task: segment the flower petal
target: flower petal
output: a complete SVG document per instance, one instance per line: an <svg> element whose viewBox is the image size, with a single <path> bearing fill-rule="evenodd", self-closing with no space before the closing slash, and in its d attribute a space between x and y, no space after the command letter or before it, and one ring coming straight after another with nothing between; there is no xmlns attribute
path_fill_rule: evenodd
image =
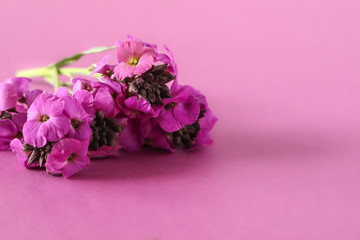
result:
<svg viewBox="0 0 360 240"><path fill-rule="evenodd" d="M4 111L15 107L17 102L18 96L16 88L12 85L7 83L1 83L0 86L0 111Z"/></svg>
<svg viewBox="0 0 360 240"><path fill-rule="evenodd" d="M105 117L107 117L111 118L117 115L119 112L120 111L114 99L110 93L109 91L104 88L100 88L97 93L94 99L95 108L97 111L101 111L104 113Z"/></svg>
<svg viewBox="0 0 360 240"><path fill-rule="evenodd" d="M24 124L23 131L24 141L32 146L37 147L43 147L46 143L46 137L39 131L42 124L40 121L36 120L29 120Z"/></svg>
<svg viewBox="0 0 360 240"><path fill-rule="evenodd" d="M63 99L65 97L71 96L70 95L70 94L67 88L65 87L61 87L59 88L58 88L55 94L56 96Z"/></svg>
<svg viewBox="0 0 360 240"><path fill-rule="evenodd" d="M125 62L120 62L114 69L114 76L120 80L121 80L132 75L135 70L135 66L130 65Z"/></svg>
<svg viewBox="0 0 360 240"><path fill-rule="evenodd" d="M29 84L32 80L28 78L22 77L14 77L6 80L6 83L8 83L14 86L17 90L18 96L21 97L22 97L24 92L28 91Z"/></svg>
<svg viewBox="0 0 360 240"><path fill-rule="evenodd" d="M11 141L10 146L12 151L15 152L19 163L23 166L29 168L36 167L40 165L37 163L35 163L27 164L29 157L28 159L28 154L23 151L23 144L20 139L16 138Z"/></svg>
<svg viewBox="0 0 360 240"><path fill-rule="evenodd" d="M64 137L68 132L70 127L70 119L64 116L56 116L54 117L49 117L51 118L47 121L41 124L39 131L45 136L48 141L57 141Z"/></svg>
<svg viewBox="0 0 360 240"><path fill-rule="evenodd" d="M73 160L72 161L67 163L63 168L62 173L65 178L68 178L73 175L85 168L85 167L90 165L90 158L87 156L80 156L78 157L77 157Z"/></svg>
<svg viewBox="0 0 360 240"><path fill-rule="evenodd" d="M151 68L153 66L154 62L154 56L151 54L145 54L141 56L138 63L135 67L134 74L141 74L145 72Z"/></svg>
<svg viewBox="0 0 360 240"><path fill-rule="evenodd" d="M135 96L128 98L124 101L124 104L127 108L138 111L151 114L154 113L153 108L152 110L151 104L144 99L143 98L139 98Z"/></svg>
<svg viewBox="0 0 360 240"><path fill-rule="evenodd" d="M117 53L117 55L119 62L128 62L131 58L136 57L140 57L143 53L143 48L142 44L138 41L134 40L127 40L129 41L122 42L118 48Z"/></svg>
<svg viewBox="0 0 360 240"><path fill-rule="evenodd" d="M164 131L169 132L174 132L183 128L184 126L183 124L178 121L177 120L174 116L173 113L173 108L167 109L164 108L160 113L158 119L159 125Z"/></svg>
<svg viewBox="0 0 360 240"><path fill-rule="evenodd" d="M176 119L181 123L185 125L193 124L198 118L200 113L200 106L196 99L192 96L189 96L186 101L177 103L177 104L173 109L173 113Z"/></svg>

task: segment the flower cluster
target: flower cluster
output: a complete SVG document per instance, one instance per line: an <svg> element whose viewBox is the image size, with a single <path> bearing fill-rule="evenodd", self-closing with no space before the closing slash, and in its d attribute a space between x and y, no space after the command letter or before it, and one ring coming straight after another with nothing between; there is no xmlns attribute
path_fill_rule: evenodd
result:
<svg viewBox="0 0 360 240"><path fill-rule="evenodd" d="M109 64L110 55L103 58L92 70L88 78L73 78L71 90L61 86L53 95L39 90L28 91L28 86L30 79L22 77L8 79L5 83L0 85L0 105L1 115L0 148L7 151L10 147L16 153L20 163L27 168L44 167L49 174L61 174L65 177L69 177L90 164L90 158L110 156L116 156L120 148L130 151L136 151L147 145L173 152L179 147L187 149L192 149L205 144L211 144L209 133L217 120L209 108L205 96L197 90L189 86L180 85L177 78L177 67L172 52L165 46L166 54L159 52L157 46L129 36L126 41L118 43L117 52L118 64ZM99 80L94 80L95 75Z"/></svg>

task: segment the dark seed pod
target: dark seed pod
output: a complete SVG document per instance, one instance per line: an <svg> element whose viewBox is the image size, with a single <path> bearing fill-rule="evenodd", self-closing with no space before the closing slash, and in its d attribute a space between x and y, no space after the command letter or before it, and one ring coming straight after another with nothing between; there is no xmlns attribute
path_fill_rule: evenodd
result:
<svg viewBox="0 0 360 240"><path fill-rule="evenodd" d="M35 163L39 163L40 168L41 167L45 164L47 156L50 154L55 143L56 142L46 142L48 143L44 146L40 148L34 147L26 143L24 144L22 149L23 151L24 152L28 154L29 158L27 164Z"/></svg>
<svg viewBox="0 0 360 240"><path fill-rule="evenodd" d="M96 151L99 147L104 146L113 146L115 142L116 134L116 133L120 133L122 129L121 128L117 121L117 120L109 118L105 118L103 113L100 111L96 113L96 117L94 119L91 124L92 136L90 140L89 147Z"/></svg>
<svg viewBox="0 0 360 240"><path fill-rule="evenodd" d="M171 97L170 89L166 84L171 81L175 79L176 77L170 73L167 69L167 64L163 64L161 65L153 66L151 69L141 75L132 78L128 77L123 80L127 85L127 91L129 96L138 96L145 99L153 105L159 104L163 104L162 99Z"/></svg>
<svg viewBox="0 0 360 240"><path fill-rule="evenodd" d="M205 110L201 110L198 119L193 124L189 125L185 125L184 128L172 133L169 133L170 137L175 145L176 146L178 146L183 145L186 149L191 148L200 129L199 119L200 119L204 116Z"/></svg>

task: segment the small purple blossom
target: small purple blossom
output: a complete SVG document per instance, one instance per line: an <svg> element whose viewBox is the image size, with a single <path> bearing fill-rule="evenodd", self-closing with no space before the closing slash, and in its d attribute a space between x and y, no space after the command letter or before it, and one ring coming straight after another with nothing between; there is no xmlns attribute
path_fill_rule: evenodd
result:
<svg viewBox="0 0 360 240"><path fill-rule="evenodd" d="M11 84L7 83L1 83L0 86L0 111L5 111L16 107L18 96L16 88Z"/></svg>
<svg viewBox="0 0 360 240"><path fill-rule="evenodd" d="M16 154L18 161L23 167L30 168L38 167L39 165L39 163L37 162L33 162L35 163L28 164L30 154L24 151L23 150L23 141L17 138L16 138L12 140L10 144L11 150L16 153Z"/></svg>
<svg viewBox="0 0 360 240"><path fill-rule="evenodd" d="M120 80L122 80L127 77L134 75L142 74L151 68L154 63L156 57L156 53L153 49L148 47L144 47L139 41L135 40L127 40L129 41L122 42L118 48L117 56L120 63L115 67L114 72L114 76Z"/></svg>
<svg viewBox="0 0 360 240"><path fill-rule="evenodd" d="M178 86L176 81L171 88L172 98L168 98L164 99L164 109L160 113L158 119L159 124L162 129L167 132L174 132L181 129L186 125L193 124L197 120L200 113L200 106L198 100L193 96L192 96L190 91L185 87Z"/></svg>
<svg viewBox="0 0 360 240"><path fill-rule="evenodd" d="M15 138L18 133L18 130L15 124L9 119L0 119L0 150L9 150L10 148L10 142Z"/></svg>
<svg viewBox="0 0 360 240"><path fill-rule="evenodd" d="M62 174L66 178L70 177L84 168L90 164L90 160L87 155L88 147L88 141L81 142L81 141L71 138L65 138L56 143L52 148L52 152L48 155L47 160L45 166L47 171L52 174Z"/></svg>
<svg viewBox="0 0 360 240"><path fill-rule="evenodd" d="M64 101L56 96L46 93L41 93L35 100L31 106L28 111L28 117L27 121L24 125L23 133L25 142L35 147L41 147L45 145L48 140L52 142L57 141L64 137L68 133L70 126L70 122L69 118L64 115Z"/></svg>
<svg viewBox="0 0 360 240"><path fill-rule="evenodd" d="M93 118L85 111L79 102L78 102L73 98L69 96L67 96L63 98L63 99L65 103L65 111L66 115L70 118L70 123L71 123L69 131L67 135L68 137L73 138L74 138L81 141L85 140L89 140L91 137L91 132L90 125Z"/></svg>

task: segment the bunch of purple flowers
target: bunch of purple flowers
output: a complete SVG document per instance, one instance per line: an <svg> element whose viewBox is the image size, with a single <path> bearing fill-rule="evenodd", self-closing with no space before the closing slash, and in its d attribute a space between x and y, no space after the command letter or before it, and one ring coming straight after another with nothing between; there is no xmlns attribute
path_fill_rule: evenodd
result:
<svg viewBox="0 0 360 240"><path fill-rule="evenodd" d="M180 85L177 78L177 67L172 52L165 46L166 54L159 52L157 46L129 36L126 41L118 43L117 52L118 63L113 65L107 63L111 55L106 56L88 72L88 78L72 78L72 86L60 87L53 95L39 90L28 91L28 85L31 79L23 77L12 78L0 85L0 108L1 112L0 127L0 148L7 151L10 147L16 153L20 163L27 168L44 167L49 174L61 174L65 177L71 176L90 164L90 158L112 156L116 156L120 148L130 151L136 151L147 145L173 152L179 147L190 149L203 145L213 143L208 134L217 120L209 108L205 96L197 90L189 86ZM57 71L61 73L60 65L56 65Z"/></svg>

